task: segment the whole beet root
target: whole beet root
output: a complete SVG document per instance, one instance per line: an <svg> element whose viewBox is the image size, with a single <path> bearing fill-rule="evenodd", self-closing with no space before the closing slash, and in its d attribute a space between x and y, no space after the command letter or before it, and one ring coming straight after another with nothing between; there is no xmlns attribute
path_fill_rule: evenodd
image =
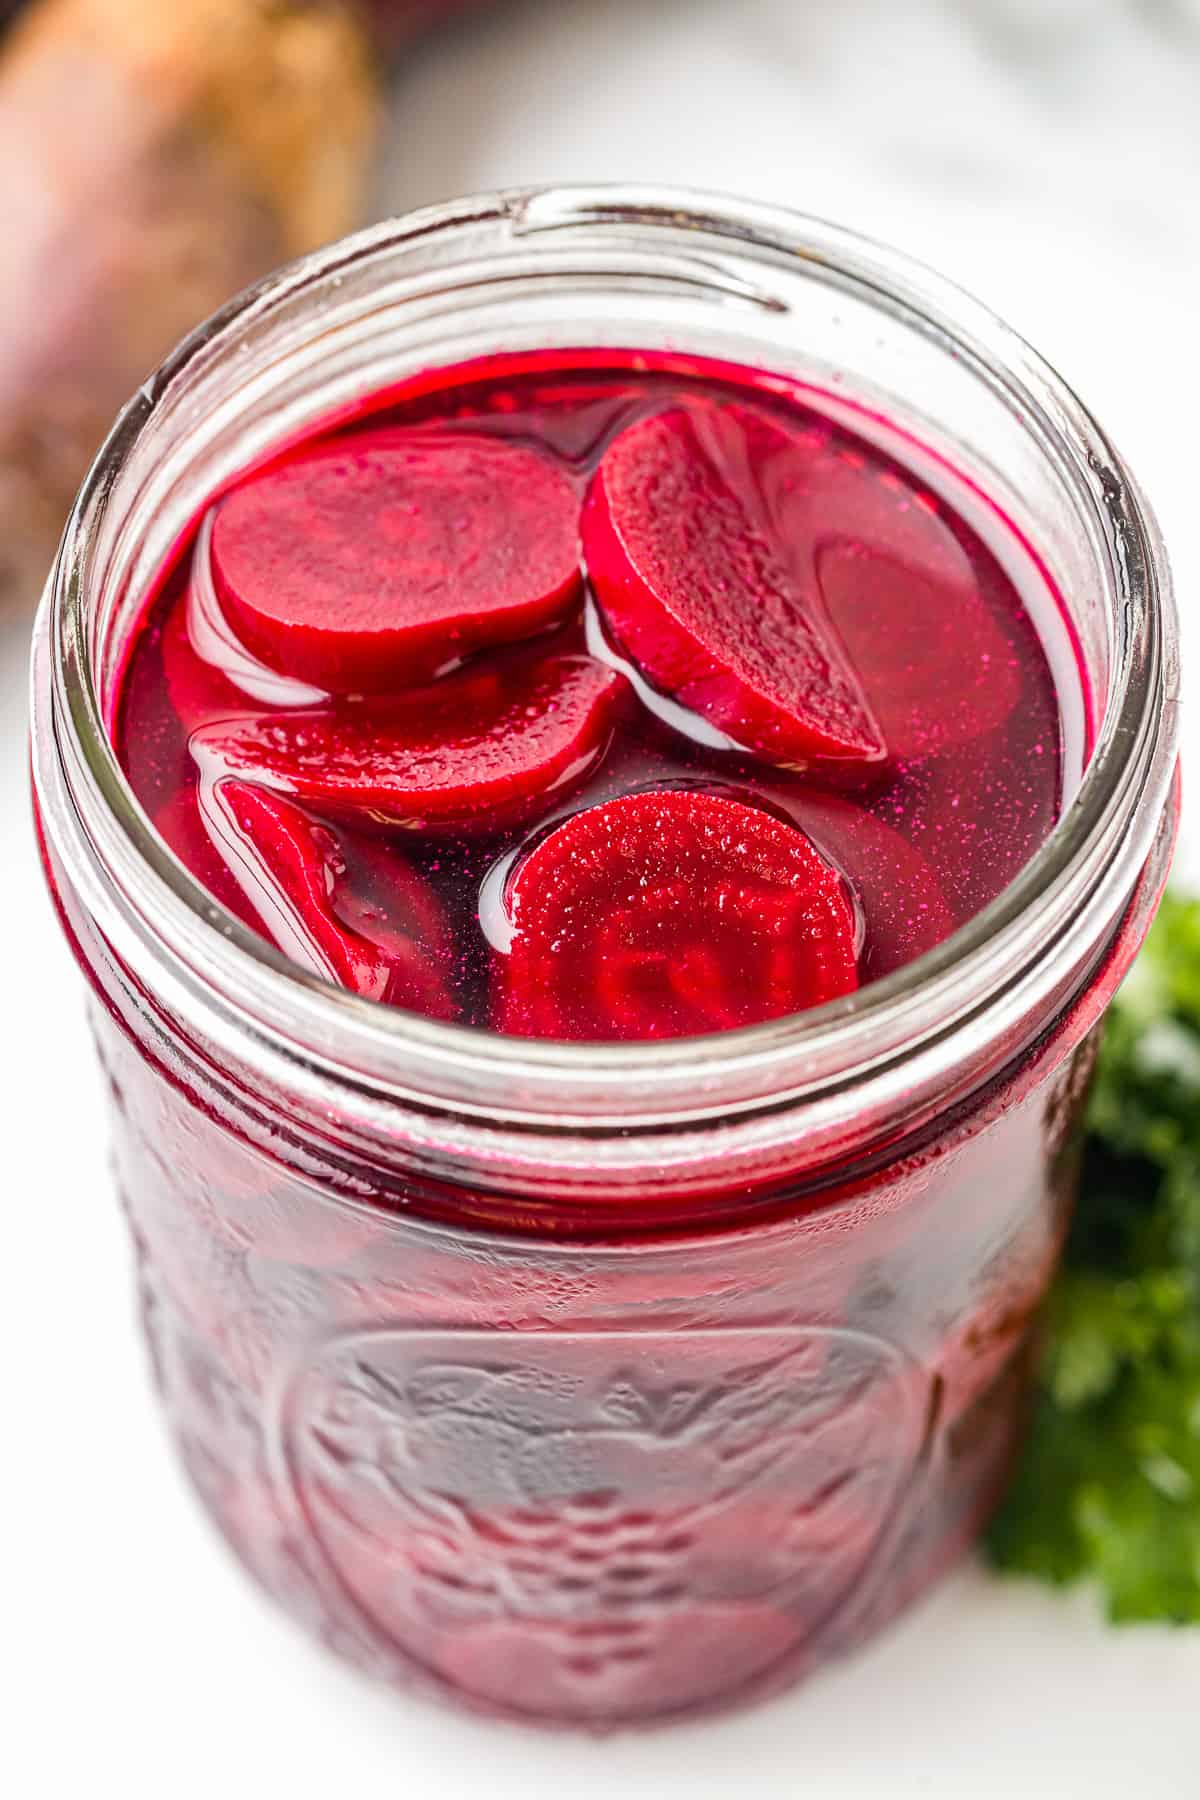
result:
<svg viewBox="0 0 1200 1800"><path fill-rule="evenodd" d="M7 171L0 275L0 598L26 598L40 587L75 489L118 408L179 337L241 287L282 261L350 228L361 216L379 116L373 58L361 17L339 0L34 0L5 34L0 52L0 165Z"/></svg>

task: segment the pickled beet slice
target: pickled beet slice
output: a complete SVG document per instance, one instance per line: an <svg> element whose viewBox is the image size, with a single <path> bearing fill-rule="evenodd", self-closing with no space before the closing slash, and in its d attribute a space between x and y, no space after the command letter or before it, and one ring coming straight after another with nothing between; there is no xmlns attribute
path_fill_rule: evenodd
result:
<svg viewBox="0 0 1200 1800"><path fill-rule="evenodd" d="M210 565L211 513L198 530L189 582L163 621L161 639L162 672L178 718L187 733L212 720L257 705L294 708L329 701L327 691L274 671L255 657L239 640L223 610L212 581Z"/></svg>
<svg viewBox="0 0 1200 1800"><path fill-rule="evenodd" d="M907 762L991 734L1005 722L1021 696L1021 654L1000 628L986 594L1005 579L996 566L971 559L938 513L914 501L898 523L889 516L895 496L880 488L887 516L875 515L883 547L863 540L874 522L850 489L862 478L846 469L832 482L826 534L813 546L813 564L824 604L865 684L893 757Z"/></svg>
<svg viewBox="0 0 1200 1800"><path fill-rule="evenodd" d="M1061 766L1053 731L1037 732L1038 714L1028 698L1001 738L983 739L930 759L912 772L900 827L919 853L938 868L940 885L963 922L982 909L1004 885L1014 880L1055 826L1059 814ZM1028 772L1042 757L1057 779L1030 780Z"/></svg>
<svg viewBox="0 0 1200 1800"><path fill-rule="evenodd" d="M192 753L203 770L260 779L320 808L411 828L489 830L522 815L547 794L577 782L600 761L609 743L616 709L629 689L623 675L583 655L557 655L447 678L395 701L331 709L244 715L212 725L192 736Z"/></svg>
<svg viewBox="0 0 1200 1800"><path fill-rule="evenodd" d="M736 1028L807 1008L852 991L856 985L856 915L844 882L802 831L753 806L702 790L665 790L625 795L577 813L550 831L515 865L504 896L513 931L511 950L496 957L496 1028L515 1035L598 1040L663 1038Z"/></svg>
<svg viewBox="0 0 1200 1800"><path fill-rule="evenodd" d="M771 419L747 407L700 403L642 420L622 433L606 451L589 491L583 517L584 555L596 597L616 641L654 683L746 747L790 765L829 759L869 765L883 760L887 749L856 672L802 569L793 567L786 538L771 512L774 466L792 442Z"/></svg>
<svg viewBox="0 0 1200 1800"><path fill-rule="evenodd" d="M585 559L599 604L616 641L653 682L749 749L781 763L833 762L852 767L919 756L990 730L1008 714L1020 693L1020 658L996 621L989 597L1005 588L1004 574L984 550L972 554L934 500L823 423L797 429L752 406L697 401L641 421L617 438L606 453L589 492L583 523Z"/></svg>
<svg viewBox="0 0 1200 1800"><path fill-rule="evenodd" d="M365 431L321 444L248 478L218 502L212 522L211 561L216 590L242 642L272 667L335 692L367 692L428 678L448 663L480 648L528 636L562 616L581 586L578 499L568 475L534 450L487 435L395 429Z"/></svg>
<svg viewBox="0 0 1200 1800"><path fill-rule="evenodd" d="M220 670L200 658L192 647L188 633L186 604L176 604L168 612L162 626L160 645L163 677L173 708L185 735L216 718L245 709L251 702Z"/></svg>
<svg viewBox="0 0 1200 1800"><path fill-rule="evenodd" d="M282 795L246 782L225 779L202 791L201 812L208 830L223 859L272 941L304 968L364 996L441 1019L452 1018L457 1010L438 964L448 957L448 932L437 902L421 876L398 855L378 845L345 852L333 832Z"/></svg>
<svg viewBox="0 0 1200 1800"><path fill-rule="evenodd" d="M218 853L200 814L196 788L190 784L178 789L156 812L153 820L156 831L191 874L214 899L252 927L257 924L257 916Z"/></svg>
<svg viewBox="0 0 1200 1800"><path fill-rule="evenodd" d="M863 948L859 965L860 982L878 979L926 953L950 937L959 925L927 860L892 827L844 797L809 789L803 793L791 792L777 802L847 878L858 901L863 923Z"/></svg>

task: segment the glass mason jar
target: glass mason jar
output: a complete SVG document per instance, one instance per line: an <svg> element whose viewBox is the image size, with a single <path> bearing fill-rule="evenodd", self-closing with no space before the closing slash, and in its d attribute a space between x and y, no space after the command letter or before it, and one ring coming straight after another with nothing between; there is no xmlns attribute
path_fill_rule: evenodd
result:
<svg viewBox="0 0 1200 1800"><path fill-rule="evenodd" d="M436 207L365 232L279 273L197 331L134 398L99 457L71 519L36 631L34 738L36 793L50 884L90 989L155 1371L168 1421L203 1502L253 1574L328 1643L388 1678L519 1719L609 1725L706 1711L775 1690L878 1628L960 1554L998 1497L1022 1422L1031 1326L1064 1234L1096 1024L1143 937L1162 888L1175 828L1176 637L1162 544L1136 484L1089 414L1045 365L993 316L932 274L834 227L768 208L693 194L602 188L510 193ZM672 350L772 370L891 422L932 466L947 463L1014 522L1060 587L1097 719L1093 751L1059 828L1011 887L959 934L914 965L813 1013L709 1038L605 1047L504 1039L382 1008L302 974L215 905L156 837L121 775L106 731L124 653L150 581L212 494L250 462L394 384L492 353L556 348Z"/></svg>

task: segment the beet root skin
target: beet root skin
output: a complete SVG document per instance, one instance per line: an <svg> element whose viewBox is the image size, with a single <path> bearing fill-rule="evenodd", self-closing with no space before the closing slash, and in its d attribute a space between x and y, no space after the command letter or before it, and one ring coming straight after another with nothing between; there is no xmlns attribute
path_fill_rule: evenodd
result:
<svg viewBox="0 0 1200 1800"><path fill-rule="evenodd" d="M358 17L335 0L68 0L39 0L5 33L0 61L0 159L7 174L4 246L0 261L0 314L7 324L0 350L0 598L31 600L44 579L75 491L117 411L179 338L236 292L280 263L351 227L362 216L380 109L370 43Z"/></svg>

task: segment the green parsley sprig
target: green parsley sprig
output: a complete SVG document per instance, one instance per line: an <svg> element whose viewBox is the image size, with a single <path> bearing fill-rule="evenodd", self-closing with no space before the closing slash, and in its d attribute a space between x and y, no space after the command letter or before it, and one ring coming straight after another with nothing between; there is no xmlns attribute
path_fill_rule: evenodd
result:
<svg viewBox="0 0 1200 1800"><path fill-rule="evenodd" d="M1167 896L1148 942L1109 1015L1090 1109L1080 1200L1048 1314L1046 1346L1029 1443L1009 1494L987 1537L994 1565L1063 1585L1088 1578L1097 1583L1113 1621L1148 1620L1200 1623L1200 903Z"/></svg>

